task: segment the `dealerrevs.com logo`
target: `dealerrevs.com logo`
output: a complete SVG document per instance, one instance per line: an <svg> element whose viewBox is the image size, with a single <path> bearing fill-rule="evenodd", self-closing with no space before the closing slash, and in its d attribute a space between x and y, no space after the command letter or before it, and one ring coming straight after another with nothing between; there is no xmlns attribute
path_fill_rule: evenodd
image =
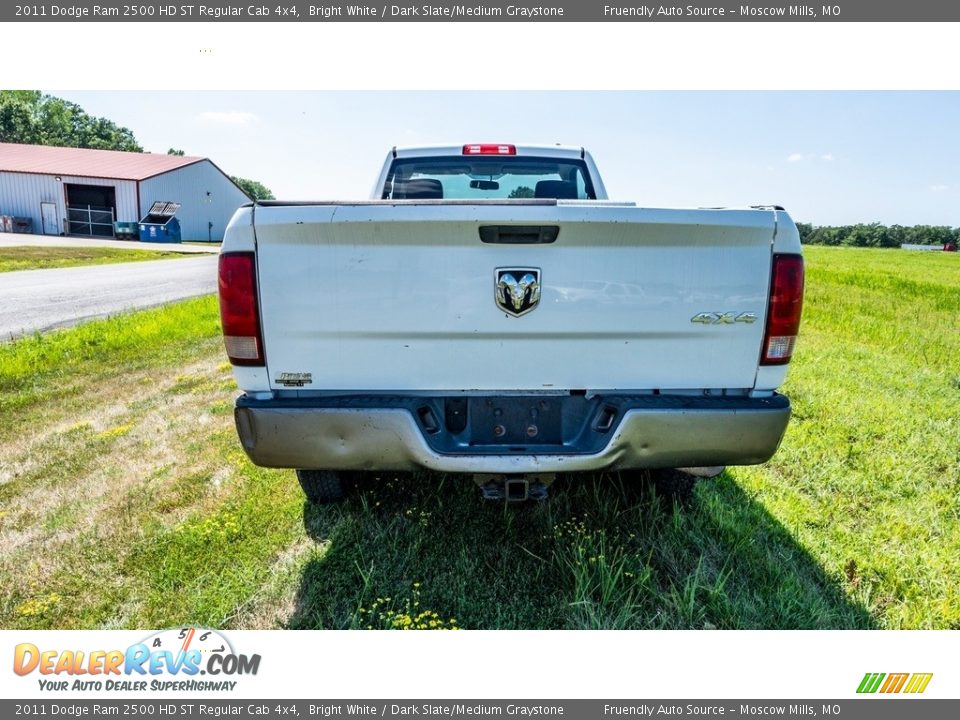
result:
<svg viewBox="0 0 960 720"><path fill-rule="evenodd" d="M21 677L36 674L41 691L101 691L140 692L148 690L189 691L233 691L237 684L236 676L257 675L261 659L259 654L248 655L236 653L228 639L219 631L193 627L183 627L161 631L122 650L45 649L30 643L19 643L14 650L14 672Z"/></svg>

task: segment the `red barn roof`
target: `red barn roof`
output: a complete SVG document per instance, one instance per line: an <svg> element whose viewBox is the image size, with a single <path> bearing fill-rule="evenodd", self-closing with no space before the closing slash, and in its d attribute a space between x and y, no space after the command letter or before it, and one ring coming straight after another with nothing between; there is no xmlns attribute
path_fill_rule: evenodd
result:
<svg viewBox="0 0 960 720"><path fill-rule="evenodd" d="M6 143L0 143L0 171L54 175L67 175L124 180L141 180L205 160L201 157L167 155L143 153Z"/></svg>

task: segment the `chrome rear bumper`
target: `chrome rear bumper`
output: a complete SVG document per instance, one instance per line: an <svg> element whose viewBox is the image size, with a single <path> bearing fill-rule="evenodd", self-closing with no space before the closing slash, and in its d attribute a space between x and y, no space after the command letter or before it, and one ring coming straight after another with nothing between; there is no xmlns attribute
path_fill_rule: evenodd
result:
<svg viewBox="0 0 960 720"><path fill-rule="evenodd" d="M239 399L234 417L243 448L255 464L267 467L404 471L420 468L457 473L545 473L648 468L758 464L770 459L778 447L790 418L790 404L783 395L755 399L739 398L730 403L718 402L721 398L692 399L648 398L638 407L624 406L619 423L607 433L609 438L598 451L587 452L568 446L548 451L511 447L471 448L469 452L440 452L432 446L417 419L401 398L388 399L381 407L370 406L369 398L363 407L345 407L341 398L335 407L325 402Z"/></svg>

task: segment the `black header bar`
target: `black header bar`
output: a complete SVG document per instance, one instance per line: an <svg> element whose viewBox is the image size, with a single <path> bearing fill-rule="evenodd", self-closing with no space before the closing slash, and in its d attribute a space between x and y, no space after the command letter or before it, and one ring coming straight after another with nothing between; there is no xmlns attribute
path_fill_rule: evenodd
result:
<svg viewBox="0 0 960 720"><path fill-rule="evenodd" d="M704 2L669 4L588 0L540 3L535 0L519 0L515 3L430 1L426 2L370 3L329 1L310 3L286 0L254 3L215 0L209 3L121 2L114 0L69 0L62 2L17 3L0 7L1 22L386 22L788 22L960 22L960 4L938 0L827 0L827 5L820 2Z"/></svg>
<svg viewBox="0 0 960 720"><path fill-rule="evenodd" d="M146 717L162 720L188 720L212 718L228 718L265 720L297 718L323 720L353 716L375 720L409 720L414 716L444 717L453 720L475 720L479 717L512 718L516 720L645 720L661 717L702 719L707 716L712 718L777 717L787 720L811 720L817 718L848 720L935 720L958 716L960 700L908 698L873 699L719 700L484 700L449 699L421 700L398 699L356 700L230 699L198 694L173 698L139 697L92 699L59 698L55 700L0 700L0 712L7 718L32 716L46 720L73 720L108 715Z"/></svg>

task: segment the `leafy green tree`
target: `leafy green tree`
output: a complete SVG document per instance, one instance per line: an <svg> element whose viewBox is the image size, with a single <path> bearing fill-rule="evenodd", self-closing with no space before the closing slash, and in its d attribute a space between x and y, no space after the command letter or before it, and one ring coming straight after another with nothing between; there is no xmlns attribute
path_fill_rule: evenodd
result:
<svg viewBox="0 0 960 720"><path fill-rule="evenodd" d="M276 198L271 190L258 181L243 178L235 176L231 176L231 180L244 191L247 195L256 200L271 200Z"/></svg>
<svg viewBox="0 0 960 720"><path fill-rule="evenodd" d="M56 97L42 94L38 91L0 91L0 141L18 143L142 152L142 148L130 130L119 126L106 118L91 116L78 105Z"/></svg>
<svg viewBox="0 0 960 720"><path fill-rule="evenodd" d="M181 149L177 149L170 147L167 152L167 155L176 156L185 156L185 151Z"/></svg>
<svg viewBox="0 0 960 720"><path fill-rule="evenodd" d="M887 227L886 247L897 247L906 242L906 228L899 225L895 225Z"/></svg>
<svg viewBox="0 0 960 720"><path fill-rule="evenodd" d="M19 142L31 144L38 144L41 140L40 130L35 111L35 107L39 94L32 91L16 91L0 90L0 142Z"/></svg>
<svg viewBox="0 0 960 720"><path fill-rule="evenodd" d="M527 186L519 186L508 194L508 198L534 198L535 194L533 189Z"/></svg>

